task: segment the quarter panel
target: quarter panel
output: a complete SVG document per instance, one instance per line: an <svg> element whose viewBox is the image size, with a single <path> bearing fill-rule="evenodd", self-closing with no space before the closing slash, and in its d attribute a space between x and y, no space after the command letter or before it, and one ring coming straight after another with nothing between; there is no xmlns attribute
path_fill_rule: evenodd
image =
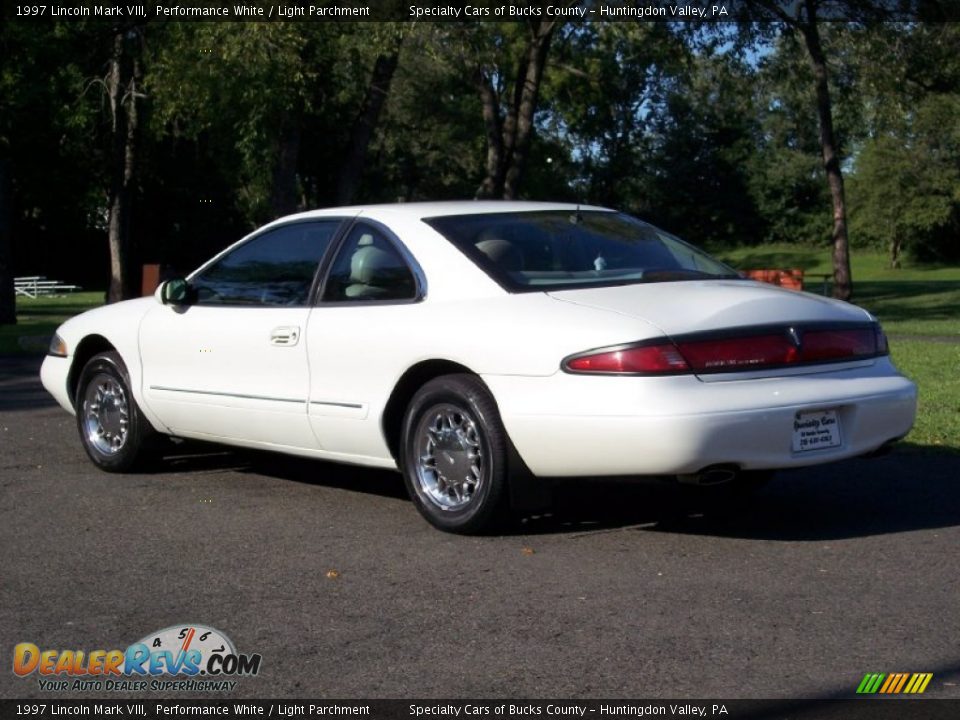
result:
<svg viewBox="0 0 960 720"><path fill-rule="evenodd" d="M395 385L409 368L426 360L444 360L456 363L478 374L545 377L556 373L564 356L596 345L650 337L655 331L643 322L602 311L556 302L543 294L501 295L483 300L476 299L443 301L429 294L423 302L398 304L321 304L311 313L306 338L310 364L310 424L325 450L369 456L391 457L382 430L382 414Z"/></svg>

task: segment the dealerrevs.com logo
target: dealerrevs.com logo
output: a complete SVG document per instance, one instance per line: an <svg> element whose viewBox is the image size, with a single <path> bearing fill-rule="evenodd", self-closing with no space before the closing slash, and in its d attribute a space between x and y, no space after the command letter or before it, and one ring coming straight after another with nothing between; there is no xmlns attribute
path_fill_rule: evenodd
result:
<svg viewBox="0 0 960 720"><path fill-rule="evenodd" d="M42 649L34 643L26 642L14 646L13 670L16 675L26 678L36 674L40 689L50 691L113 691L120 692L143 691L229 691L235 688L239 677L256 676L261 668L261 654L239 654L230 639L223 633L213 628L197 624L186 624L169 627L151 634L121 650L74 650Z"/></svg>

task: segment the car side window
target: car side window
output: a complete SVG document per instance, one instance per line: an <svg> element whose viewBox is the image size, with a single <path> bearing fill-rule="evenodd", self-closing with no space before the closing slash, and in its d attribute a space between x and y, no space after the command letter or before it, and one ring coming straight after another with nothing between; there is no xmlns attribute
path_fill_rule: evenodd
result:
<svg viewBox="0 0 960 720"><path fill-rule="evenodd" d="M197 303L201 305L286 306L308 305L311 286L318 266L340 224L339 219L288 224L263 233L233 250L192 278L190 282L197 294Z"/></svg>
<svg viewBox="0 0 960 720"><path fill-rule="evenodd" d="M358 223L351 231L342 245L332 265L322 298L329 302L357 302L414 300L417 295L417 284L412 270L393 242L377 227L364 223Z"/></svg>

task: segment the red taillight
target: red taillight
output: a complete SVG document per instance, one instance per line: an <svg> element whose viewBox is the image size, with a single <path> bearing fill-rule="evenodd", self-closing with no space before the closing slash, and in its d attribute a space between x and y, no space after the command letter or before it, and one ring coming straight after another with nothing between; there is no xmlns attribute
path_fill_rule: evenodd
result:
<svg viewBox="0 0 960 720"><path fill-rule="evenodd" d="M885 355L889 354L889 348L887 338L884 331L878 323L874 327L876 343L876 355Z"/></svg>
<svg viewBox="0 0 960 720"><path fill-rule="evenodd" d="M678 347L680 352L695 372L728 371L789 364L797 361L798 351L796 346L789 337L782 334L679 342Z"/></svg>
<svg viewBox="0 0 960 720"><path fill-rule="evenodd" d="M841 328L783 328L765 333L730 337L679 337L675 343L664 341L658 343L598 350L566 360L563 367L566 371L584 373L640 374L662 374L731 372L870 358L888 353L886 338L879 325Z"/></svg>
<svg viewBox="0 0 960 720"><path fill-rule="evenodd" d="M689 367L674 345L668 342L659 344L599 352L570 359L564 364L567 370L575 372L600 373L625 373L638 374L675 373L688 371Z"/></svg>
<svg viewBox="0 0 960 720"><path fill-rule="evenodd" d="M873 328L847 330L816 330L804 332L802 338L802 359L806 362L817 362L830 360L872 356L877 354L877 336Z"/></svg>

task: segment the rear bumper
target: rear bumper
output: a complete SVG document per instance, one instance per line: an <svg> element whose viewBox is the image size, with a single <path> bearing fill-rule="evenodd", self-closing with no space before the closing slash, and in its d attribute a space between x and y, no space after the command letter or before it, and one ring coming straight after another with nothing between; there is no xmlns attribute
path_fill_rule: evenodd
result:
<svg viewBox="0 0 960 720"><path fill-rule="evenodd" d="M729 464L745 469L776 469L821 464L866 454L908 433L915 419L917 386L897 373L886 357L866 366L785 377L703 383L692 376L655 378L578 376L559 373L548 378L484 377L498 401L506 428L519 453L535 475L550 476L692 474L710 465ZM841 443L838 447L800 452L792 450L794 425L797 413L833 409L839 418Z"/></svg>

